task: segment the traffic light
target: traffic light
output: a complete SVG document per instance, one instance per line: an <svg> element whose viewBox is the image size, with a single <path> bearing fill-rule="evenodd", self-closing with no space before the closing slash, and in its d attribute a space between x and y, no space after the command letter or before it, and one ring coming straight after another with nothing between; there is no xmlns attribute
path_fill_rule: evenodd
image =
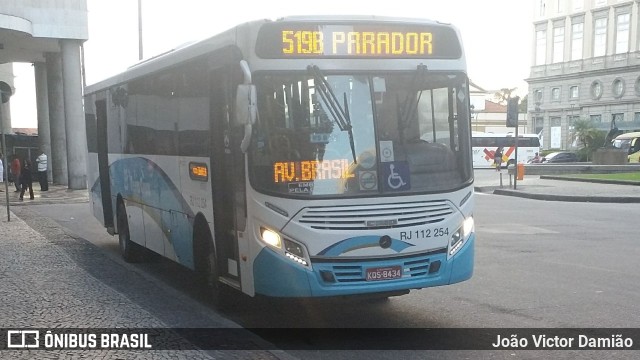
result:
<svg viewBox="0 0 640 360"><path fill-rule="evenodd" d="M518 103L520 98L518 97L513 97L515 98L510 98L508 99L507 108L507 112L506 127L517 127L518 125Z"/></svg>

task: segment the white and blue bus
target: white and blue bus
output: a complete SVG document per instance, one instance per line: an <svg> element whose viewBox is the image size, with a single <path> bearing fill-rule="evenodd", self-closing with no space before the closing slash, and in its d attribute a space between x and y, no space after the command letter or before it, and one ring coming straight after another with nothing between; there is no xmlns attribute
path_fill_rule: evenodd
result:
<svg viewBox="0 0 640 360"><path fill-rule="evenodd" d="M86 88L85 107L88 133L90 202L94 213L111 234L118 234L121 253L126 261L138 261L150 250L204 275L214 297L220 297L232 288L246 294L279 297L320 297L357 295L394 296L416 289L458 283L471 278L474 266L473 179L469 95L466 62L458 30L449 24L417 19L342 16L336 17L294 17L245 23L213 37L144 61L116 76Z"/></svg>

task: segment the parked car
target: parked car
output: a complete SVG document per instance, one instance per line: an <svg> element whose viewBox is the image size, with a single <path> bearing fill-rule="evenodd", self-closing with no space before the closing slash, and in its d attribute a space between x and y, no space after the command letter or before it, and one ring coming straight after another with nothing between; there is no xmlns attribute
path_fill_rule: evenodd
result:
<svg viewBox="0 0 640 360"><path fill-rule="evenodd" d="M576 153L570 152L553 152L548 154L543 157L541 163L561 163L574 162L578 162L578 157Z"/></svg>

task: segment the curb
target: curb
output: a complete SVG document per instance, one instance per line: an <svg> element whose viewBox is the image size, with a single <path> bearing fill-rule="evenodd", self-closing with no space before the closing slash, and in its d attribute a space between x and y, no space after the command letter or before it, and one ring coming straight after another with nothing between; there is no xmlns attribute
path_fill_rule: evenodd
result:
<svg viewBox="0 0 640 360"><path fill-rule="evenodd" d="M500 187L492 186L474 186L474 191L476 192L487 193L491 193L497 188L499 188Z"/></svg>
<svg viewBox="0 0 640 360"><path fill-rule="evenodd" d="M640 197L621 197L599 196L581 196L561 195L537 194L522 192L515 190L495 189L492 194L499 195L518 197L538 200L570 202L583 202L606 203L640 203Z"/></svg>
<svg viewBox="0 0 640 360"><path fill-rule="evenodd" d="M610 180L587 178L576 178L564 176L542 175L541 174L540 179L557 180L568 181L597 183L604 184L627 185L631 185L640 186L640 182L635 181L619 180Z"/></svg>

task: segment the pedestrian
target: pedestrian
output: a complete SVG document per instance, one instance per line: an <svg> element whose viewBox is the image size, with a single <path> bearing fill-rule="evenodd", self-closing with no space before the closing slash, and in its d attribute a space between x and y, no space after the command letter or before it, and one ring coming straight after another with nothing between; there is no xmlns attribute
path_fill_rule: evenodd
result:
<svg viewBox="0 0 640 360"><path fill-rule="evenodd" d="M531 163L541 163L541 157L540 157L538 152L536 152L534 157L531 159Z"/></svg>
<svg viewBox="0 0 640 360"><path fill-rule="evenodd" d="M501 171L501 166L503 159L503 147L501 146L497 148L494 153L494 162L496 169L497 172Z"/></svg>
<svg viewBox="0 0 640 360"><path fill-rule="evenodd" d="M36 159L38 175L38 179L40 186L40 191L48 191L48 183L47 174L48 166L47 155L42 150L41 153Z"/></svg>
<svg viewBox="0 0 640 360"><path fill-rule="evenodd" d="M21 188L21 182L20 178L21 170L21 162L19 156L15 153L12 161L11 164L11 172L15 188L15 192L20 192Z"/></svg>
<svg viewBox="0 0 640 360"><path fill-rule="evenodd" d="M23 196L27 187L29 190L30 199L33 200L34 196L32 184L33 180L32 175L31 163L29 159L24 160L21 172L21 188L19 200L23 202Z"/></svg>

